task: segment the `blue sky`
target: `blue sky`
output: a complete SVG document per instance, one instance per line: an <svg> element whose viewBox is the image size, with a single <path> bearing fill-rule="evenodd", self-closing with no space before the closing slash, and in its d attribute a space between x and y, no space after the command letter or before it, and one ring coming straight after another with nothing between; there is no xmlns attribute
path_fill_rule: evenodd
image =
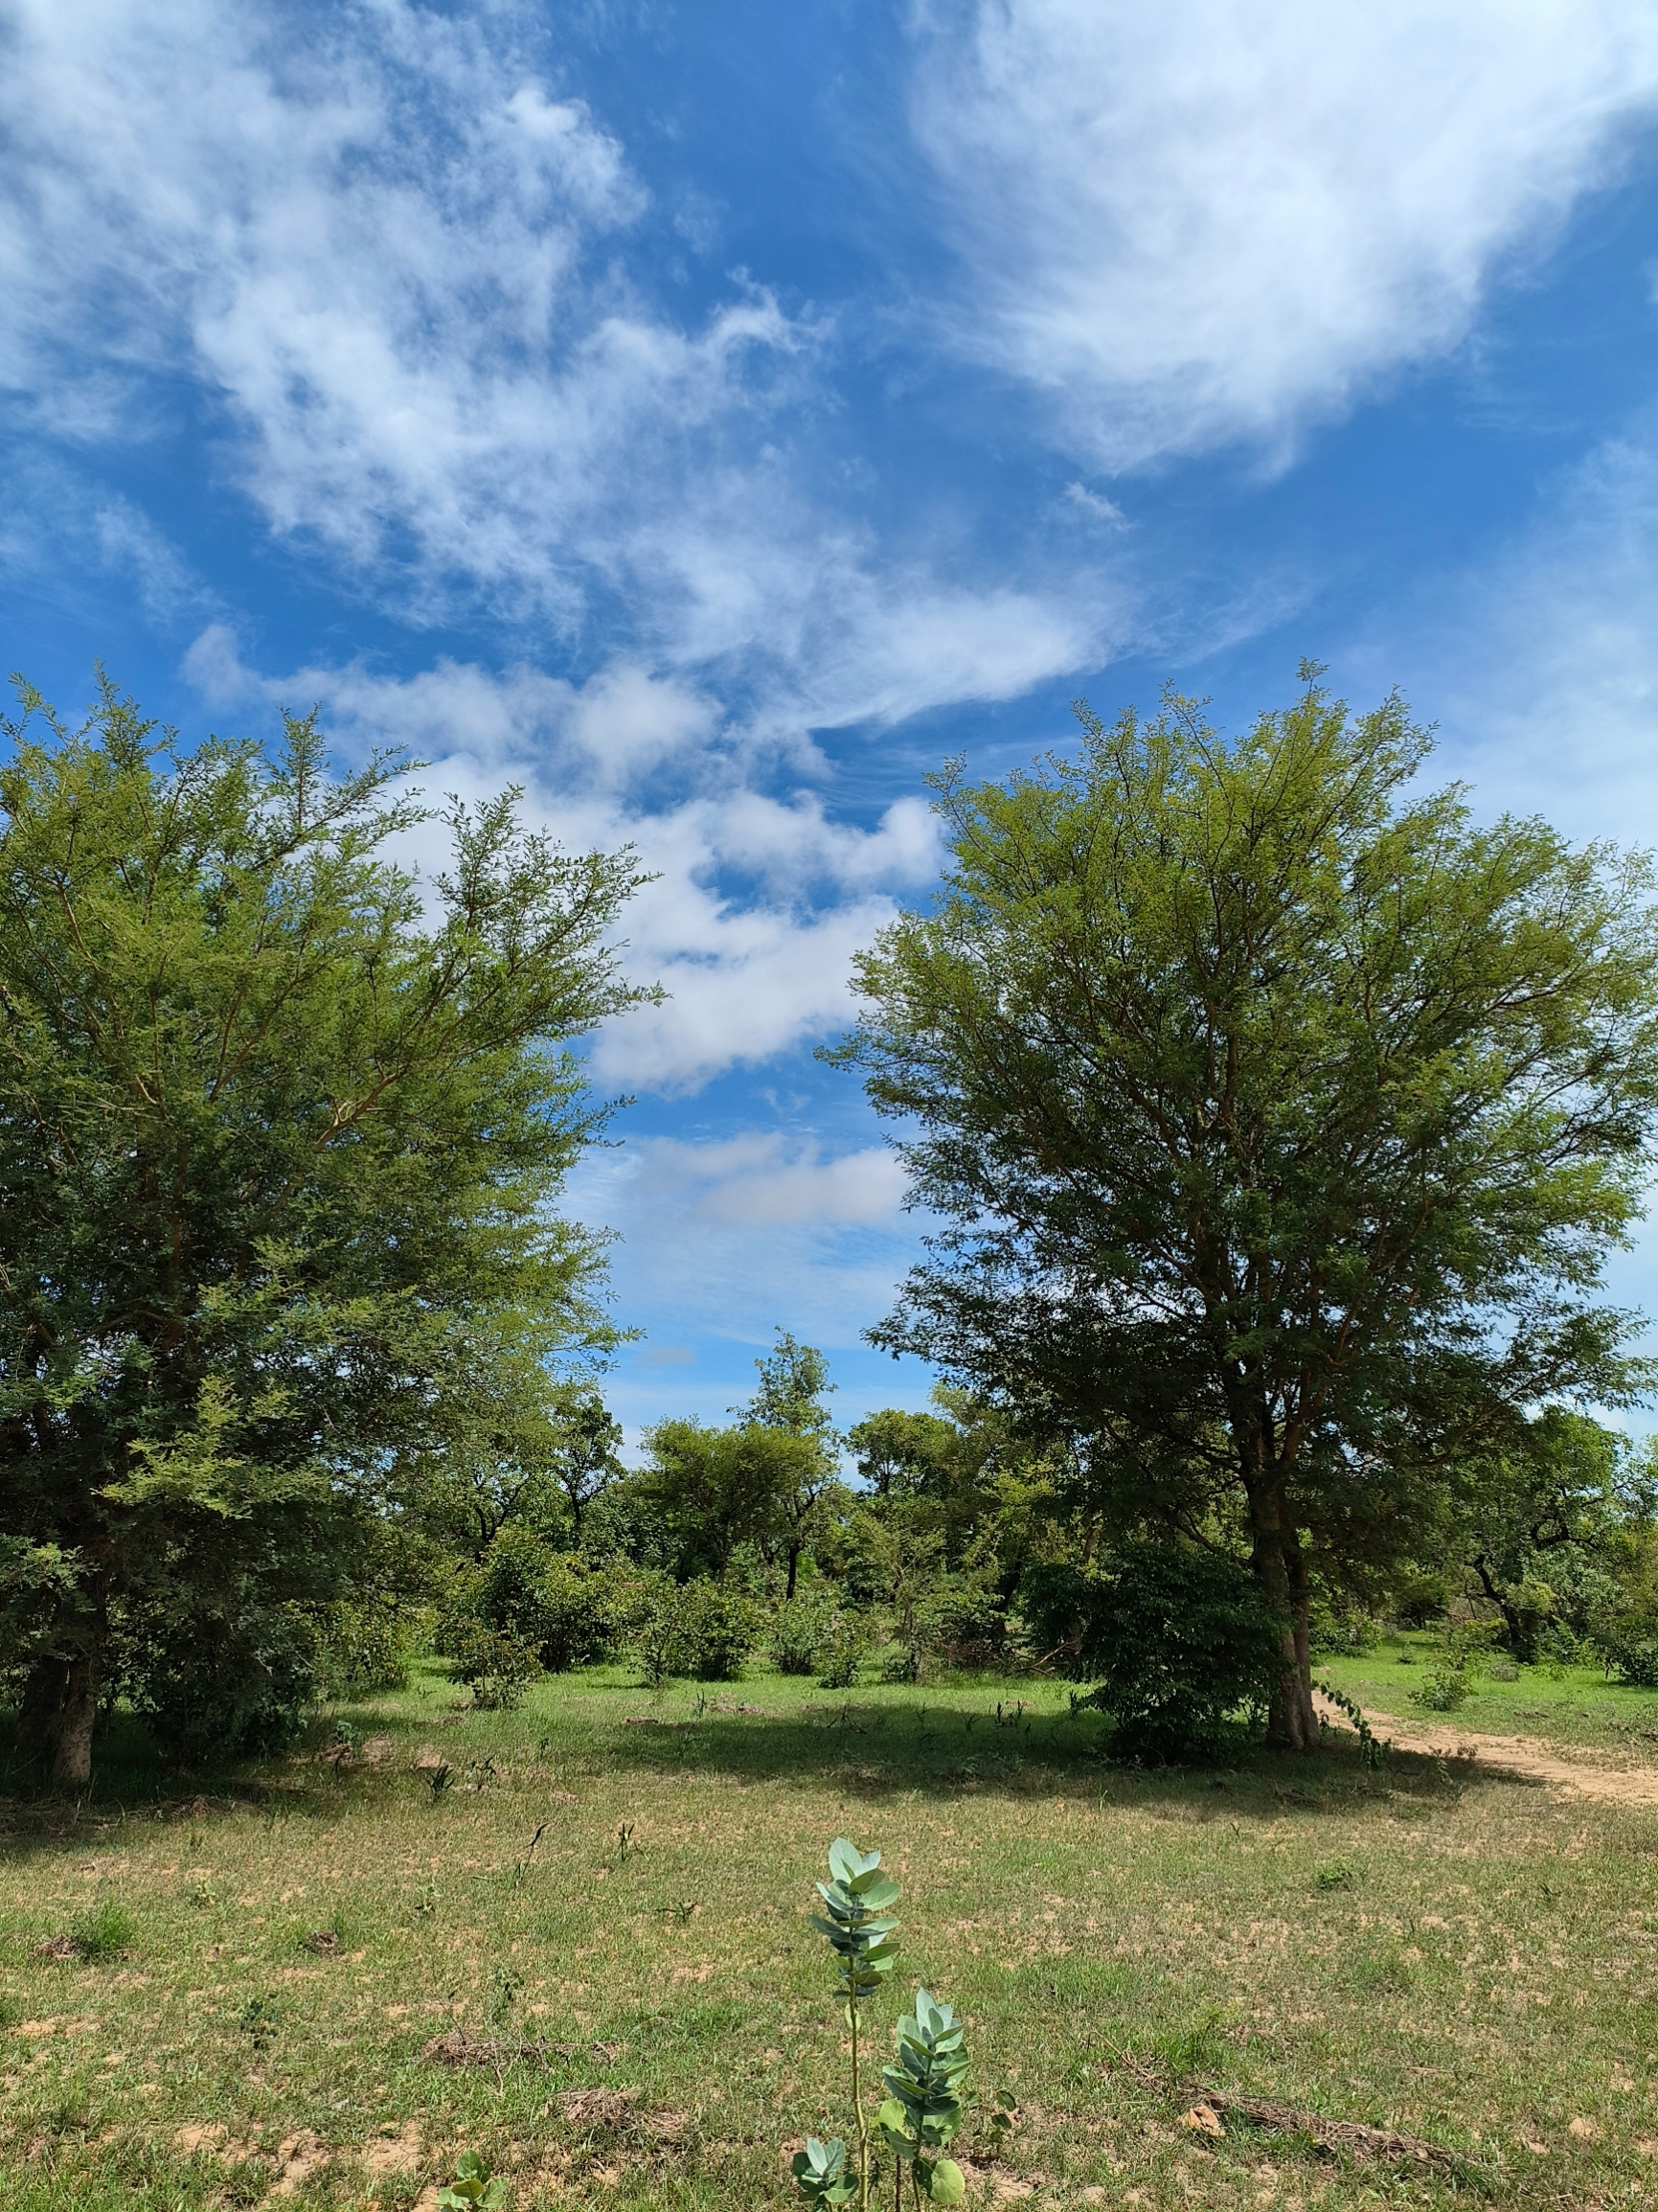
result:
<svg viewBox="0 0 1658 2212"><path fill-rule="evenodd" d="M595 1081L637 1098L572 1194L586 1218L614 1226L617 1314L647 1334L617 1365L612 1396L627 1423L735 1403L779 1325L829 1350L843 1416L924 1398L930 1378L861 1345L915 1246L899 1175L852 1082L811 1058L845 1023L849 957L938 866L921 777L947 753L994 774L1066 738L1078 694L1107 714L1174 680L1232 723L1285 697L1308 655L1358 704L1399 684L1483 811L1540 810L1576 836L1658 841L1658 15L1640 0L1169 1L1154 11L1086 0L875 0L265 5L259 0L0 0L0 380L7 396L0 568L9 659L67 708L86 697L93 658L181 731L268 732L279 706L319 703L343 755L399 741L430 762L430 790L526 786L528 807L573 843L632 841L659 877L629 916L630 965L672 997L594 1040ZM1619 1294L1658 1311L1658 1230L1614 1271Z"/></svg>

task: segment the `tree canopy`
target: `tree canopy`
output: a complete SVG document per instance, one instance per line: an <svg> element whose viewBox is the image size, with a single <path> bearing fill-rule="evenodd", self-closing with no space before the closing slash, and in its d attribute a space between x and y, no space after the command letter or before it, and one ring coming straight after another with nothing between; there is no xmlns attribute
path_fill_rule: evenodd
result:
<svg viewBox="0 0 1658 2212"><path fill-rule="evenodd" d="M1474 821L1461 790L1419 787L1430 742L1395 698L1355 717L1306 670L1303 695L1229 743L1186 700L1106 726L1081 705L1082 746L998 784L937 780L951 858L935 904L895 922L857 965L862 1017L838 1057L863 1070L876 1109L897 1122L916 1200L943 1220L875 1341L930 1358L1027 1423L1077 1440L1092 1494L1123 1530L1162 1527L1204 1544L1240 1543L1286 1629L1275 1727L1292 1745L1315 1740L1306 1630L1313 1576L1381 1568L1421 1543L1451 1498L1457 1458L1520 1437L1537 1405L1575 1399L1624 1403L1646 1380L1628 1351L1632 1321L1597 1300L1602 1260L1639 1213L1658 1090L1658 953L1647 863L1597 847L1575 851L1540 820Z"/></svg>
<svg viewBox="0 0 1658 2212"><path fill-rule="evenodd" d="M101 1676L114 1652L142 1694L190 1699L221 1652L255 1673L282 1638L284 1606L332 1594L343 1556L374 1533L399 1465L481 1418L524 1426L529 1377L558 1352L614 1340L601 1302L601 1244L551 1210L565 1171L603 1122L563 1043L644 995L620 978L610 933L638 878L629 855L568 854L518 826L515 794L445 810L450 863L426 885L388 857L388 841L429 816L394 784L408 764L385 759L333 781L314 719L287 719L280 749L214 740L187 752L106 684L85 726L68 730L26 686L0 783L0 1557L11 1648L31 1662L24 1722L56 1745L59 1780L84 1781Z"/></svg>

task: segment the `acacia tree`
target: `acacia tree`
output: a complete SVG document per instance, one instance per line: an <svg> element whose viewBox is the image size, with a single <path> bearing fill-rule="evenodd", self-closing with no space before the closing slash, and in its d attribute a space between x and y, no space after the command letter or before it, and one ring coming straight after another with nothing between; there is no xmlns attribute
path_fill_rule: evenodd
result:
<svg viewBox="0 0 1658 2212"><path fill-rule="evenodd" d="M193 1697L212 1657L258 1671L257 1624L292 1600L331 1596L403 1459L430 1446L455 1403L488 1373L611 1335L596 1299L600 1246L549 1211L564 1173L602 1120L560 1043L643 995L619 980L608 937L637 880L629 855L568 855L516 825L515 794L447 812L452 861L424 891L382 852L387 838L423 817L414 799L391 796L394 760L331 782L314 721L289 719L280 751L213 740L187 754L106 685L85 727L67 731L26 686L0 787L0 1580L11 1664L25 1667L24 1728L54 1746L60 1785L87 1780L96 1700L112 1631L168 1697Z"/></svg>
<svg viewBox="0 0 1658 2212"><path fill-rule="evenodd" d="M835 1478L840 1439L823 1399L837 1387L829 1380L828 1360L819 1349L799 1343L791 1334L779 1329L772 1353L755 1361L760 1377L759 1390L738 1415L748 1424L784 1433L801 1447L782 1457L774 1516L786 1560L785 1604L795 1596L800 1558L815 1533L823 1529L831 1505L844 1491Z"/></svg>
<svg viewBox="0 0 1658 2212"><path fill-rule="evenodd" d="M862 1068L876 1110L900 1122L914 1198L945 1220L875 1342L920 1353L1021 1415L1076 1438L1119 1525L1163 1525L1203 1543L1240 1539L1286 1628L1275 1736L1295 1746L1315 1743L1307 1635L1311 1575L1380 1563L1422 1543L1458 1456L1520 1429L1529 1407L1572 1395L1624 1402L1644 1380L1624 1352L1632 1323L1594 1303L1602 1257L1638 1213L1658 1091L1657 950L1647 864L1597 848L1576 852L1535 819L1475 825L1459 791L1409 789L1430 748L1396 699L1354 718L1304 668L1304 695L1228 743L1176 697L1149 723L1128 712L1110 729L1080 705L1081 749L996 785L937 779L952 858L934 907L897 921L857 965L864 1017L837 1057Z"/></svg>

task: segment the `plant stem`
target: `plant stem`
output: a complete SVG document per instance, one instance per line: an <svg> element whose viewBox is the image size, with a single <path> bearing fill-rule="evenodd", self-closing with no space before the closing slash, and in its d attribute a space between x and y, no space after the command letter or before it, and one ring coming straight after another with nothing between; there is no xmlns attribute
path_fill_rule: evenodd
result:
<svg viewBox="0 0 1658 2212"><path fill-rule="evenodd" d="M849 2007L852 2037L852 2092L858 2138L859 2177L859 2212L869 2212L869 2164L867 2125L861 2100L858 2006L854 1996Z"/></svg>

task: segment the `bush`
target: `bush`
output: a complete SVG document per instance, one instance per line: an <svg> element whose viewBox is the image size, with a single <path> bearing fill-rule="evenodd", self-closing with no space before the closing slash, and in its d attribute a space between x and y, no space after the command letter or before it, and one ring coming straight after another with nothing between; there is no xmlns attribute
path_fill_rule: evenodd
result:
<svg viewBox="0 0 1658 2212"><path fill-rule="evenodd" d="M543 1670L558 1674L602 1657L613 1649L623 1622L624 1604L614 1572L580 1554L557 1553L532 1530L509 1527L500 1533L485 1558L470 1603L478 1617L493 1629L534 1649Z"/></svg>
<svg viewBox="0 0 1658 2212"><path fill-rule="evenodd" d="M408 1688L410 1677L410 1623L396 1606L366 1601L340 1601L327 1609L321 1627L318 1657L320 1680L328 1696L339 1699L357 1699Z"/></svg>
<svg viewBox="0 0 1658 2212"><path fill-rule="evenodd" d="M636 1615L635 1641L648 1679L656 1684L672 1676L717 1681L736 1679L762 1633L765 1612L754 1600L701 1578L683 1585L665 1581L651 1587Z"/></svg>
<svg viewBox="0 0 1658 2212"><path fill-rule="evenodd" d="M1651 1689L1658 1688L1658 1635L1623 1626L1602 1627L1596 1631L1594 1645L1608 1674L1628 1686Z"/></svg>
<svg viewBox="0 0 1658 2212"><path fill-rule="evenodd" d="M1008 1658L1008 1625L1006 1608L994 1592L976 1585L953 1579L937 1591L924 1609L923 1626L927 1650L937 1653L948 1667L985 1672L1005 1665Z"/></svg>
<svg viewBox="0 0 1658 2212"><path fill-rule="evenodd" d="M802 1676L814 1673L829 1616L821 1605L798 1597L783 1606L774 1616L768 1640L769 1652L774 1665L783 1675Z"/></svg>
<svg viewBox="0 0 1658 2212"><path fill-rule="evenodd" d="M819 1648L819 1686L845 1691L855 1685L873 1640L867 1617L850 1608L835 1612L826 1625Z"/></svg>
<svg viewBox="0 0 1658 2212"><path fill-rule="evenodd" d="M439 1653L452 1659L456 1677L472 1688L474 1705L484 1709L511 1710L520 1703L530 1682L543 1672L534 1647L524 1639L493 1628L482 1620L452 1612L442 1622L438 1642Z"/></svg>
<svg viewBox="0 0 1658 2212"><path fill-rule="evenodd" d="M323 1692L320 1638L314 1622L301 1608L280 1606L247 1610L232 1623L221 1617L195 1615L157 1624L132 1645L124 1662L133 1704L167 1755L192 1766L284 1749L300 1735L307 1711Z"/></svg>
<svg viewBox="0 0 1658 2212"><path fill-rule="evenodd" d="M1163 1541L1140 1541L1122 1546L1105 1568L1089 1572L1043 1565L1021 1590L1021 1606L1042 1643L1048 1635L1069 1651L1072 1671L1100 1683L1090 1701L1111 1714L1116 1754L1160 1763L1217 1754L1227 1739L1229 1718L1242 1708L1263 1714L1281 1676L1283 1626L1246 1568L1228 1557Z"/></svg>

